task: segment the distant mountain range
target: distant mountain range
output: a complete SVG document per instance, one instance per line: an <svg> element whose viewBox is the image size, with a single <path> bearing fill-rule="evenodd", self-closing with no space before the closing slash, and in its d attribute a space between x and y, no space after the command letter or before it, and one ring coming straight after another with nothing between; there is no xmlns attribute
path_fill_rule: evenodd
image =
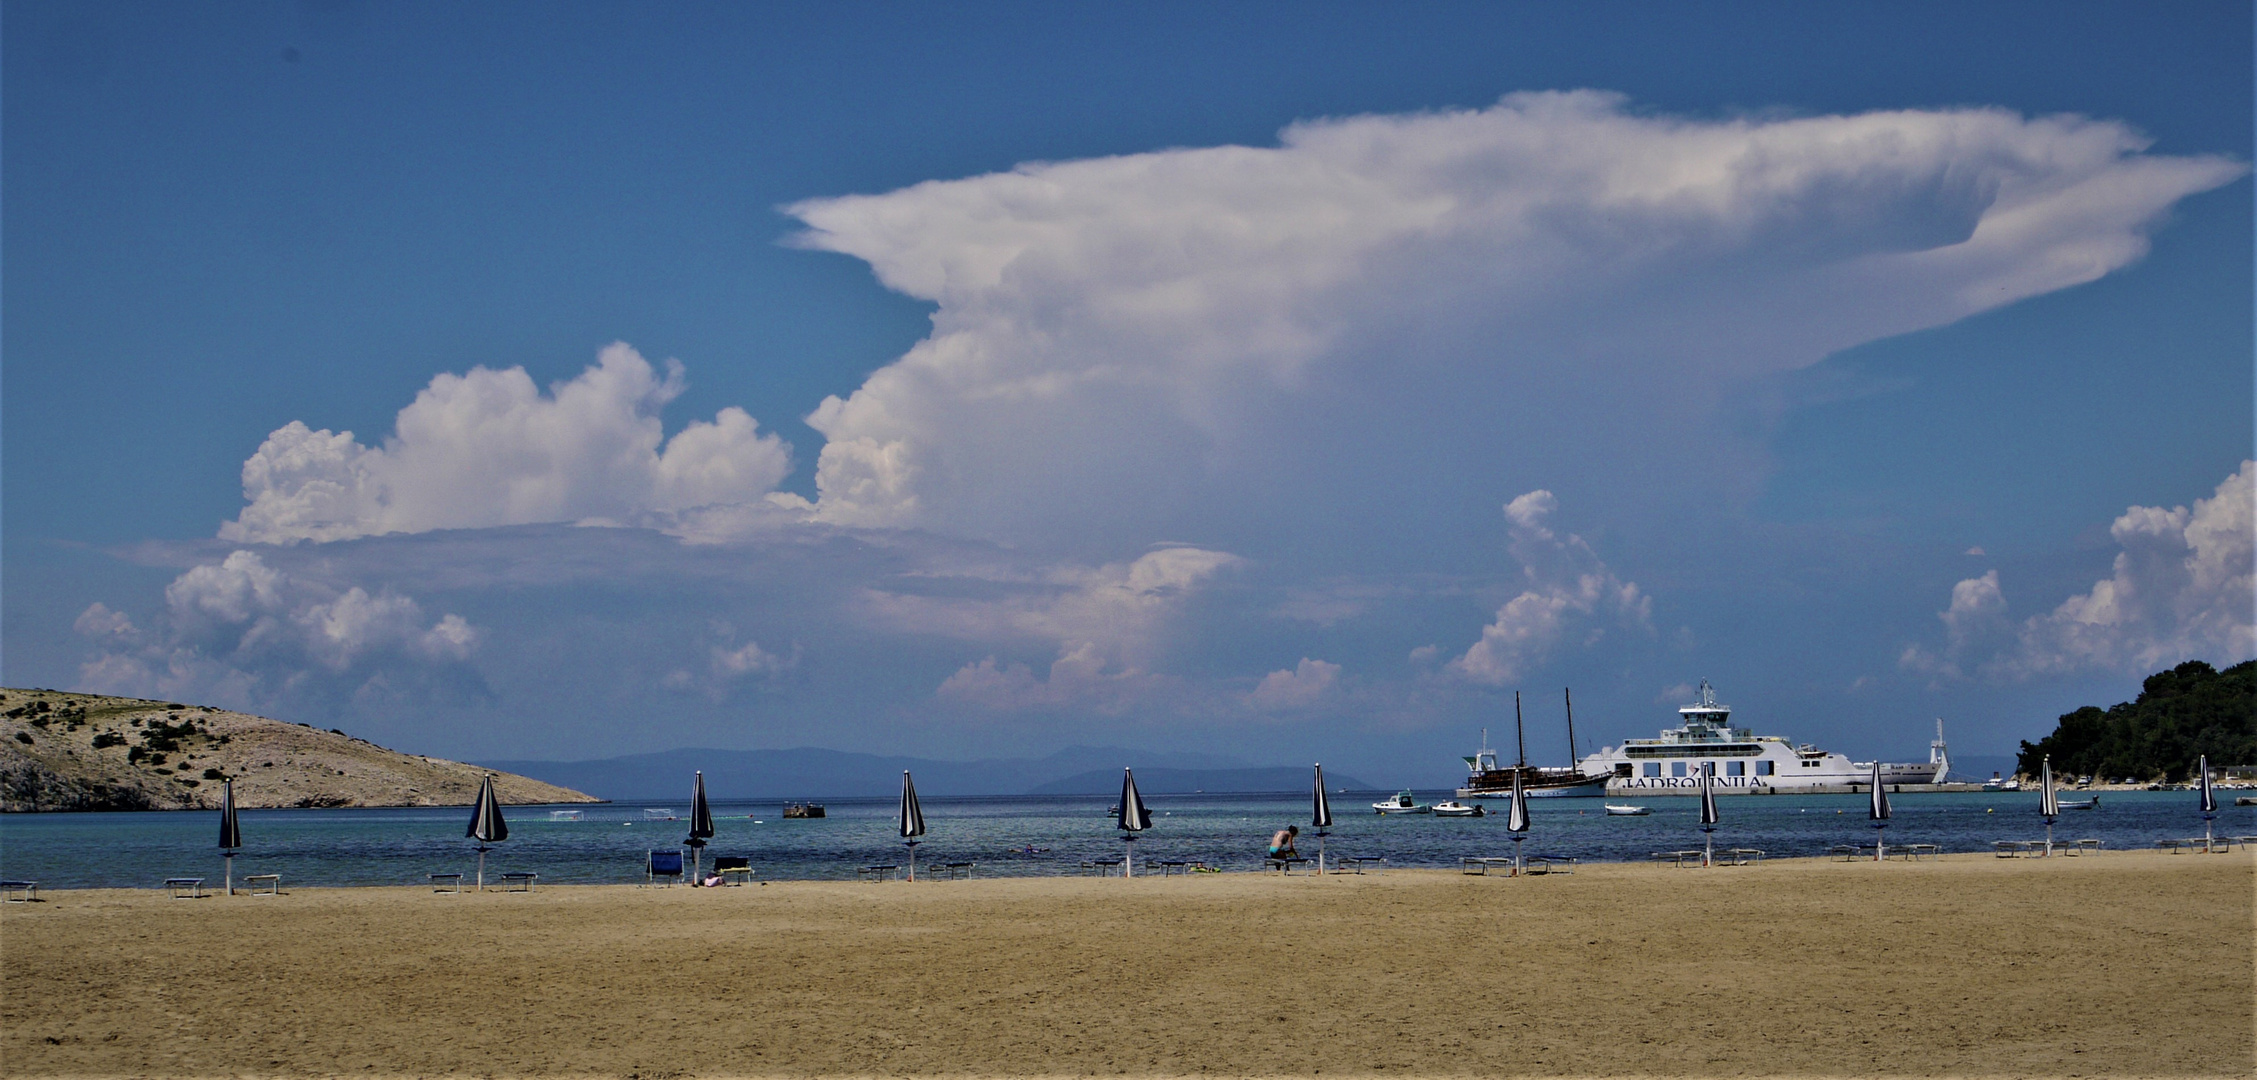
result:
<svg viewBox="0 0 2257 1080"><path fill-rule="evenodd" d="M930 797L1004 795L1109 794L1118 790L1123 766L1135 768L1141 793L1301 791L1313 780L1307 766L1259 766L1227 756L1072 746L1045 757L950 761L805 748L745 751L686 749L585 761L488 761L481 764L616 801L687 797L693 771L704 771L709 795L716 799L801 799L883 797L899 793L901 772L913 771L919 794ZM1370 785L1350 776L1327 773L1327 787L1367 791Z"/></svg>

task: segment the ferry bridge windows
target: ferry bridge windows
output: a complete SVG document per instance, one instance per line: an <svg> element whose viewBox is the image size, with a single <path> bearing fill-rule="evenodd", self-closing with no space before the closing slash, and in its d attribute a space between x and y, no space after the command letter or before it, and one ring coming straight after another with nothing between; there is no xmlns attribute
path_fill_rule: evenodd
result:
<svg viewBox="0 0 2257 1080"><path fill-rule="evenodd" d="M1658 762L1646 762L1643 766L1643 776L1651 778L1657 778L1661 776L1661 764Z"/></svg>
<svg viewBox="0 0 2257 1080"><path fill-rule="evenodd" d="M1725 775L1731 777L1740 777L1745 775L1745 762L1739 761L1730 761L1725 763Z"/></svg>

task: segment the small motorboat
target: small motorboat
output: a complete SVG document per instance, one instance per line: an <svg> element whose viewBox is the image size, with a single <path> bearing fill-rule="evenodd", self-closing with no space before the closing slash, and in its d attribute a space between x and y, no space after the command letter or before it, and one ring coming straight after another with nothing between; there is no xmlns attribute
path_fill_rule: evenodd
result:
<svg viewBox="0 0 2257 1080"><path fill-rule="evenodd" d="M2081 800L2072 800L2062 799L2057 801L2058 808L2064 810L2089 810L2097 808L2100 798L2097 794L2090 798Z"/></svg>
<svg viewBox="0 0 2257 1080"><path fill-rule="evenodd" d="M567 810L550 810L549 819L553 821L583 821L584 811L575 809Z"/></svg>
<svg viewBox="0 0 2257 1080"><path fill-rule="evenodd" d="M787 819L817 819L827 817L825 807L821 804L809 802L787 804L783 810L782 816Z"/></svg>
<svg viewBox="0 0 2257 1080"><path fill-rule="evenodd" d="M1427 814L1432 812L1433 807L1417 803L1409 789L1405 789L1396 795L1371 805L1378 814Z"/></svg>
<svg viewBox="0 0 2257 1080"><path fill-rule="evenodd" d="M1650 814L1650 808L1638 805L1627 805L1605 804L1605 811L1608 816L1645 816Z"/></svg>
<svg viewBox="0 0 2257 1080"><path fill-rule="evenodd" d="M677 820L674 810L666 808L644 808L643 813L645 820L660 821L672 821Z"/></svg>
<svg viewBox="0 0 2257 1080"><path fill-rule="evenodd" d="M1431 813L1438 817L1457 817L1464 818L1485 816L1485 810L1483 806L1462 804L1453 799L1435 803L1429 808Z"/></svg>

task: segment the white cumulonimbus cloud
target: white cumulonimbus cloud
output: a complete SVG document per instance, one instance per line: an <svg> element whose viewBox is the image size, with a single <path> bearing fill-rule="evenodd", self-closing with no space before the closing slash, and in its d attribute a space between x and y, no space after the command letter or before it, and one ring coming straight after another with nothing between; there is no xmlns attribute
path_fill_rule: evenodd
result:
<svg viewBox="0 0 2257 1080"><path fill-rule="evenodd" d="M1342 668L1339 664L1303 657L1295 668L1275 670L1267 674L1247 698L1247 704L1255 710L1266 712L1308 708L1321 702L1337 683Z"/></svg>
<svg viewBox="0 0 2257 1080"><path fill-rule="evenodd" d="M458 677L479 648L482 633L459 615L449 613L430 620L415 599L384 588L372 593L359 585L339 589L270 567L255 551L238 550L219 562L191 567L165 588L165 609L151 630L138 629L127 616L96 602L77 618L74 628L99 649L81 668L81 681L92 691L218 701L245 707L270 707L295 692L369 693L451 671Z"/></svg>
<svg viewBox="0 0 2257 1080"><path fill-rule="evenodd" d="M2133 506L2111 524L2111 535L2120 548L2109 577L2059 604L2053 611L2013 624L1996 570L1955 584L1949 607L1938 615L1946 626L1946 642L1940 651L1910 645L1899 658L1903 667L1949 678L1979 673L1996 678L2017 678L2095 669L2138 673L2159 670L2193 658L2212 661L2220 667L2257 657L2257 582L2252 579L2257 554L2257 514L2253 514L2253 487L2257 487L2257 462L2246 461L2207 498L2173 508Z"/></svg>
<svg viewBox="0 0 2257 1080"><path fill-rule="evenodd" d="M931 335L847 397L827 399L807 420L828 439L818 461L819 516L834 523L909 524L1009 540L1182 520L1185 510L1276 519L1297 510L1349 523L1360 476L1439 475L1474 454L1680 469L1731 452L1729 435L1699 425L1730 380L1796 369L1852 345L1939 324L2104 275L2145 253L2148 229L2181 197L2226 183L2246 170L2225 158L2146 155L2146 139L2121 123L1973 108L1790 118L1694 119L1648 114L1605 92L1512 94L1490 108L1297 122L1271 147L1221 146L1052 163L872 195L809 200L787 208L807 226L800 243L865 259L888 288L937 304ZM1561 408L1598 393L1606 408Z"/></svg>
<svg viewBox="0 0 2257 1080"><path fill-rule="evenodd" d="M315 431L297 420L273 432L242 468L246 505L235 520L222 525L221 538L238 542L328 541L388 533L587 520L623 520L708 506L764 503L791 468L790 448L776 435L760 433L753 417L732 406L665 439L658 411L684 389L681 366L669 360L664 376L626 344L613 344L583 374L541 392L522 368L438 375L397 417L395 431L377 447L361 445L350 432Z"/></svg>
<svg viewBox="0 0 2257 1080"><path fill-rule="evenodd" d="M1536 490L1515 498L1504 509L1509 522L1510 551L1522 565L1527 587L1500 608L1477 642L1448 666L1452 672L1483 685L1502 685L1520 678L1564 644L1591 644L1613 627L1650 628L1650 601L1635 584L1617 577L1579 535L1554 533L1548 522L1558 505L1550 491Z"/></svg>
<svg viewBox="0 0 2257 1080"><path fill-rule="evenodd" d="M899 629L1001 643L1025 643L1057 650L1046 676L1037 676L1030 665L988 658L963 666L936 689L942 698L993 710L1013 710L1081 705L1116 712L1168 683L1149 670L1168 625L1213 575L1242 561L1227 553L1173 545L1149 552L1132 561L1093 568L1060 566L1031 578L989 580L999 589L980 597L871 590L865 597L865 612Z"/></svg>

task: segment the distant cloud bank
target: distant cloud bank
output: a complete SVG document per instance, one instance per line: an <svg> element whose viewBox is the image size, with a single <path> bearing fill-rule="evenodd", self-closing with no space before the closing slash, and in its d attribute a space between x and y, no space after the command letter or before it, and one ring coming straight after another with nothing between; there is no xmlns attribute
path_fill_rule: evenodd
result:
<svg viewBox="0 0 2257 1080"><path fill-rule="evenodd" d="M1900 660L1905 668L1946 677L2020 678L2089 669L2145 672L2203 658L2223 665L2257 657L2257 581L2253 581L2253 561L2257 561L2257 514L2253 514L2253 492L2257 492L2257 462L2246 461L2207 498L2173 508L2132 506L2112 523L2110 534L2121 550L2114 560L2112 575L2046 613L2013 624L1997 571L1956 583L1948 608L1938 614L1947 631L1942 649L1908 645Z"/></svg>
<svg viewBox="0 0 2257 1080"><path fill-rule="evenodd" d="M273 432L243 467L244 510L220 529L221 538L238 542L332 541L387 533L588 520L622 521L657 512L763 501L791 470L790 449L739 408L725 408L710 422L694 421L664 442L659 410L683 391L682 366L670 360L663 376L626 344L613 344L582 375L541 392L521 368L438 375L398 416L394 432L378 447L362 446L351 433L314 430L296 420Z"/></svg>

